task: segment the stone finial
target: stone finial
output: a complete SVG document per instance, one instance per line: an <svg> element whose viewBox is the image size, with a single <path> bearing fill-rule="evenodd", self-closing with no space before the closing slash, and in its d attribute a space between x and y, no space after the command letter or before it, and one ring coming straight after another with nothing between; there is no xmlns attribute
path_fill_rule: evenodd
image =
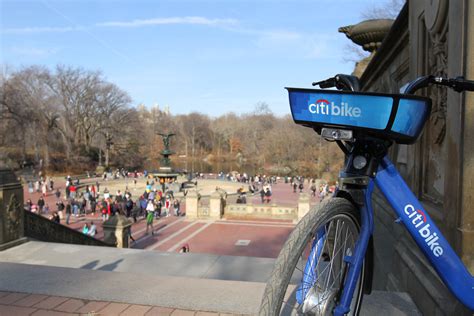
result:
<svg viewBox="0 0 474 316"><path fill-rule="evenodd" d="M338 31L345 34L348 38L356 44L360 46L365 50L370 52L374 52L378 48L379 48L383 40L388 33L394 21L395 20L389 19L374 19L370 20L366 20L354 25L344 26L339 28Z"/></svg>
<svg viewBox="0 0 474 316"><path fill-rule="evenodd" d="M186 213L186 218L189 219L198 219L199 216L198 211L199 204L198 201L199 197L198 194L195 190L191 190L187 193L185 201Z"/></svg>
<svg viewBox="0 0 474 316"><path fill-rule="evenodd" d="M214 192L210 194L210 208L209 217L212 219L221 219L223 215L223 201L221 193L217 191Z"/></svg>
<svg viewBox="0 0 474 316"><path fill-rule="evenodd" d="M218 199L222 198L222 193L217 190L213 192L212 192L210 196L211 200L212 198L214 199Z"/></svg>
<svg viewBox="0 0 474 316"><path fill-rule="evenodd" d="M115 244L119 248L128 248L129 244L130 228L131 228L132 222L124 216L119 214L116 214L103 223L104 235L104 242L111 244Z"/></svg>
<svg viewBox="0 0 474 316"><path fill-rule="evenodd" d="M310 209L310 199L309 195L305 193L301 193L299 196L298 200L297 219L295 219L295 223L296 222L300 221L309 211Z"/></svg>

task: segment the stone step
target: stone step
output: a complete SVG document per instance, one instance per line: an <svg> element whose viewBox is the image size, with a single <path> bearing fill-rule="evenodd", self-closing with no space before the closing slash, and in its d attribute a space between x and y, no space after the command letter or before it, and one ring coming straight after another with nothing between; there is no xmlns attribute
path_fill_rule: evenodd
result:
<svg viewBox="0 0 474 316"><path fill-rule="evenodd" d="M161 306L189 310L242 314L254 314L258 307L265 283L201 279L186 277L179 277L139 274L93 270L13 263L0 262L0 291L17 292L69 297L90 300L120 302L132 304Z"/></svg>
<svg viewBox="0 0 474 316"><path fill-rule="evenodd" d="M266 282L270 275L275 259L238 256L229 256L194 253L176 253L134 249L123 249L104 247L30 241L19 246L0 252L0 262L7 262L59 267L121 272L138 274L228 280L255 282Z"/></svg>
<svg viewBox="0 0 474 316"><path fill-rule="evenodd" d="M123 249L38 242L29 242L0 253L0 291L20 292L71 297L82 299L120 302L213 312L243 314L253 314L257 312L266 281L271 271L274 259L224 256L190 253L184 254L128 249ZM382 292L375 291L372 295L364 297L361 315L420 315L407 293Z"/></svg>

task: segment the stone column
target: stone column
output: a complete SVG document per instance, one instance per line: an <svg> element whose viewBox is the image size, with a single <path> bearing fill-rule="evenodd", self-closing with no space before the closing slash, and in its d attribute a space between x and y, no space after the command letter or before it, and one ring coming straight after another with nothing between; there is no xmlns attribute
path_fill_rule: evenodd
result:
<svg viewBox="0 0 474 316"><path fill-rule="evenodd" d="M298 202L297 217L296 222L298 222L309 212L310 208L310 200L309 195L305 193L301 193L299 196Z"/></svg>
<svg viewBox="0 0 474 316"><path fill-rule="evenodd" d="M189 191L186 196L186 218L191 219L197 219L198 217L198 195L196 191Z"/></svg>
<svg viewBox="0 0 474 316"><path fill-rule="evenodd" d="M463 151L462 149L463 156L460 160L462 164L462 185L461 189L462 193L462 207L459 214L456 218L460 224L458 228L458 233L461 234L461 257L471 274L474 274L474 211L473 207L474 201L474 146L474 92L465 92L465 103L463 108L465 112L463 117L464 121L463 140ZM465 34L466 47L465 60L466 62L465 77L470 80L474 80L474 15L474 3L469 0L468 11L466 14L467 20L467 30Z"/></svg>
<svg viewBox="0 0 474 316"><path fill-rule="evenodd" d="M0 171L0 251L10 248L26 241L24 234L24 219L23 196L23 189L12 170L2 168Z"/></svg>
<svg viewBox="0 0 474 316"><path fill-rule="evenodd" d="M223 214L223 203L221 194L217 191L214 191L210 196L209 218L214 220L221 219Z"/></svg>
<svg viewBox="0 0 474 316"><path fill-rule="evenodd" d="M250 214L250 215L254 213L254 207L252 199L252 195L251 197L250 195L246 206L246 214Z"/></svg>
<svg viewBox="0 0 474 316"><path fill-rule="evenodd" d="M103 223L104 235L104 242L114 245L118 248L129 248L129 239L131 228L132 222L122 215L116 214Z"/></svg>

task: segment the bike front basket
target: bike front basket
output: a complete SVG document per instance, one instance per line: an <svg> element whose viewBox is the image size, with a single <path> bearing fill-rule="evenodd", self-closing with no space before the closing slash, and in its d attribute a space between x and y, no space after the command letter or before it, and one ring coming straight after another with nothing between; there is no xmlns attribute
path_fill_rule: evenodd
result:
<svg viewBox="0 0 474 316"><path fill-rule="evenodd" d="M352 92L331 90L285 88L288 90L291 110L295 123L311 127L319 132L324 127L349 129L354 131L356 135L369 135L380 138L393 140L397 143L404 144L414 143L418 137L431 111L431 99L423 97L408 95Z"/></svg>

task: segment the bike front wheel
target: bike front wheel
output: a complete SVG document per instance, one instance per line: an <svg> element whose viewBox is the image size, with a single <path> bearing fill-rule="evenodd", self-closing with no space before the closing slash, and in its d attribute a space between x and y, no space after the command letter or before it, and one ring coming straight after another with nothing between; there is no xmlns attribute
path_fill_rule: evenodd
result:
<svg viewBox="0 0 474 316"><path fill-rule="evenodd" d="M352 255L360 232L360 222L357 210L352 203L342 198L333 198L322 203L305 215L292 232L282 249L275 263L273 271L264 291L260 307L259 315L332 315L333 309L339 302L344 286L348 268L344 258ZM358 315L363 295L364 271L364 262L354 293L350 308L350 315Z"/></svg>

